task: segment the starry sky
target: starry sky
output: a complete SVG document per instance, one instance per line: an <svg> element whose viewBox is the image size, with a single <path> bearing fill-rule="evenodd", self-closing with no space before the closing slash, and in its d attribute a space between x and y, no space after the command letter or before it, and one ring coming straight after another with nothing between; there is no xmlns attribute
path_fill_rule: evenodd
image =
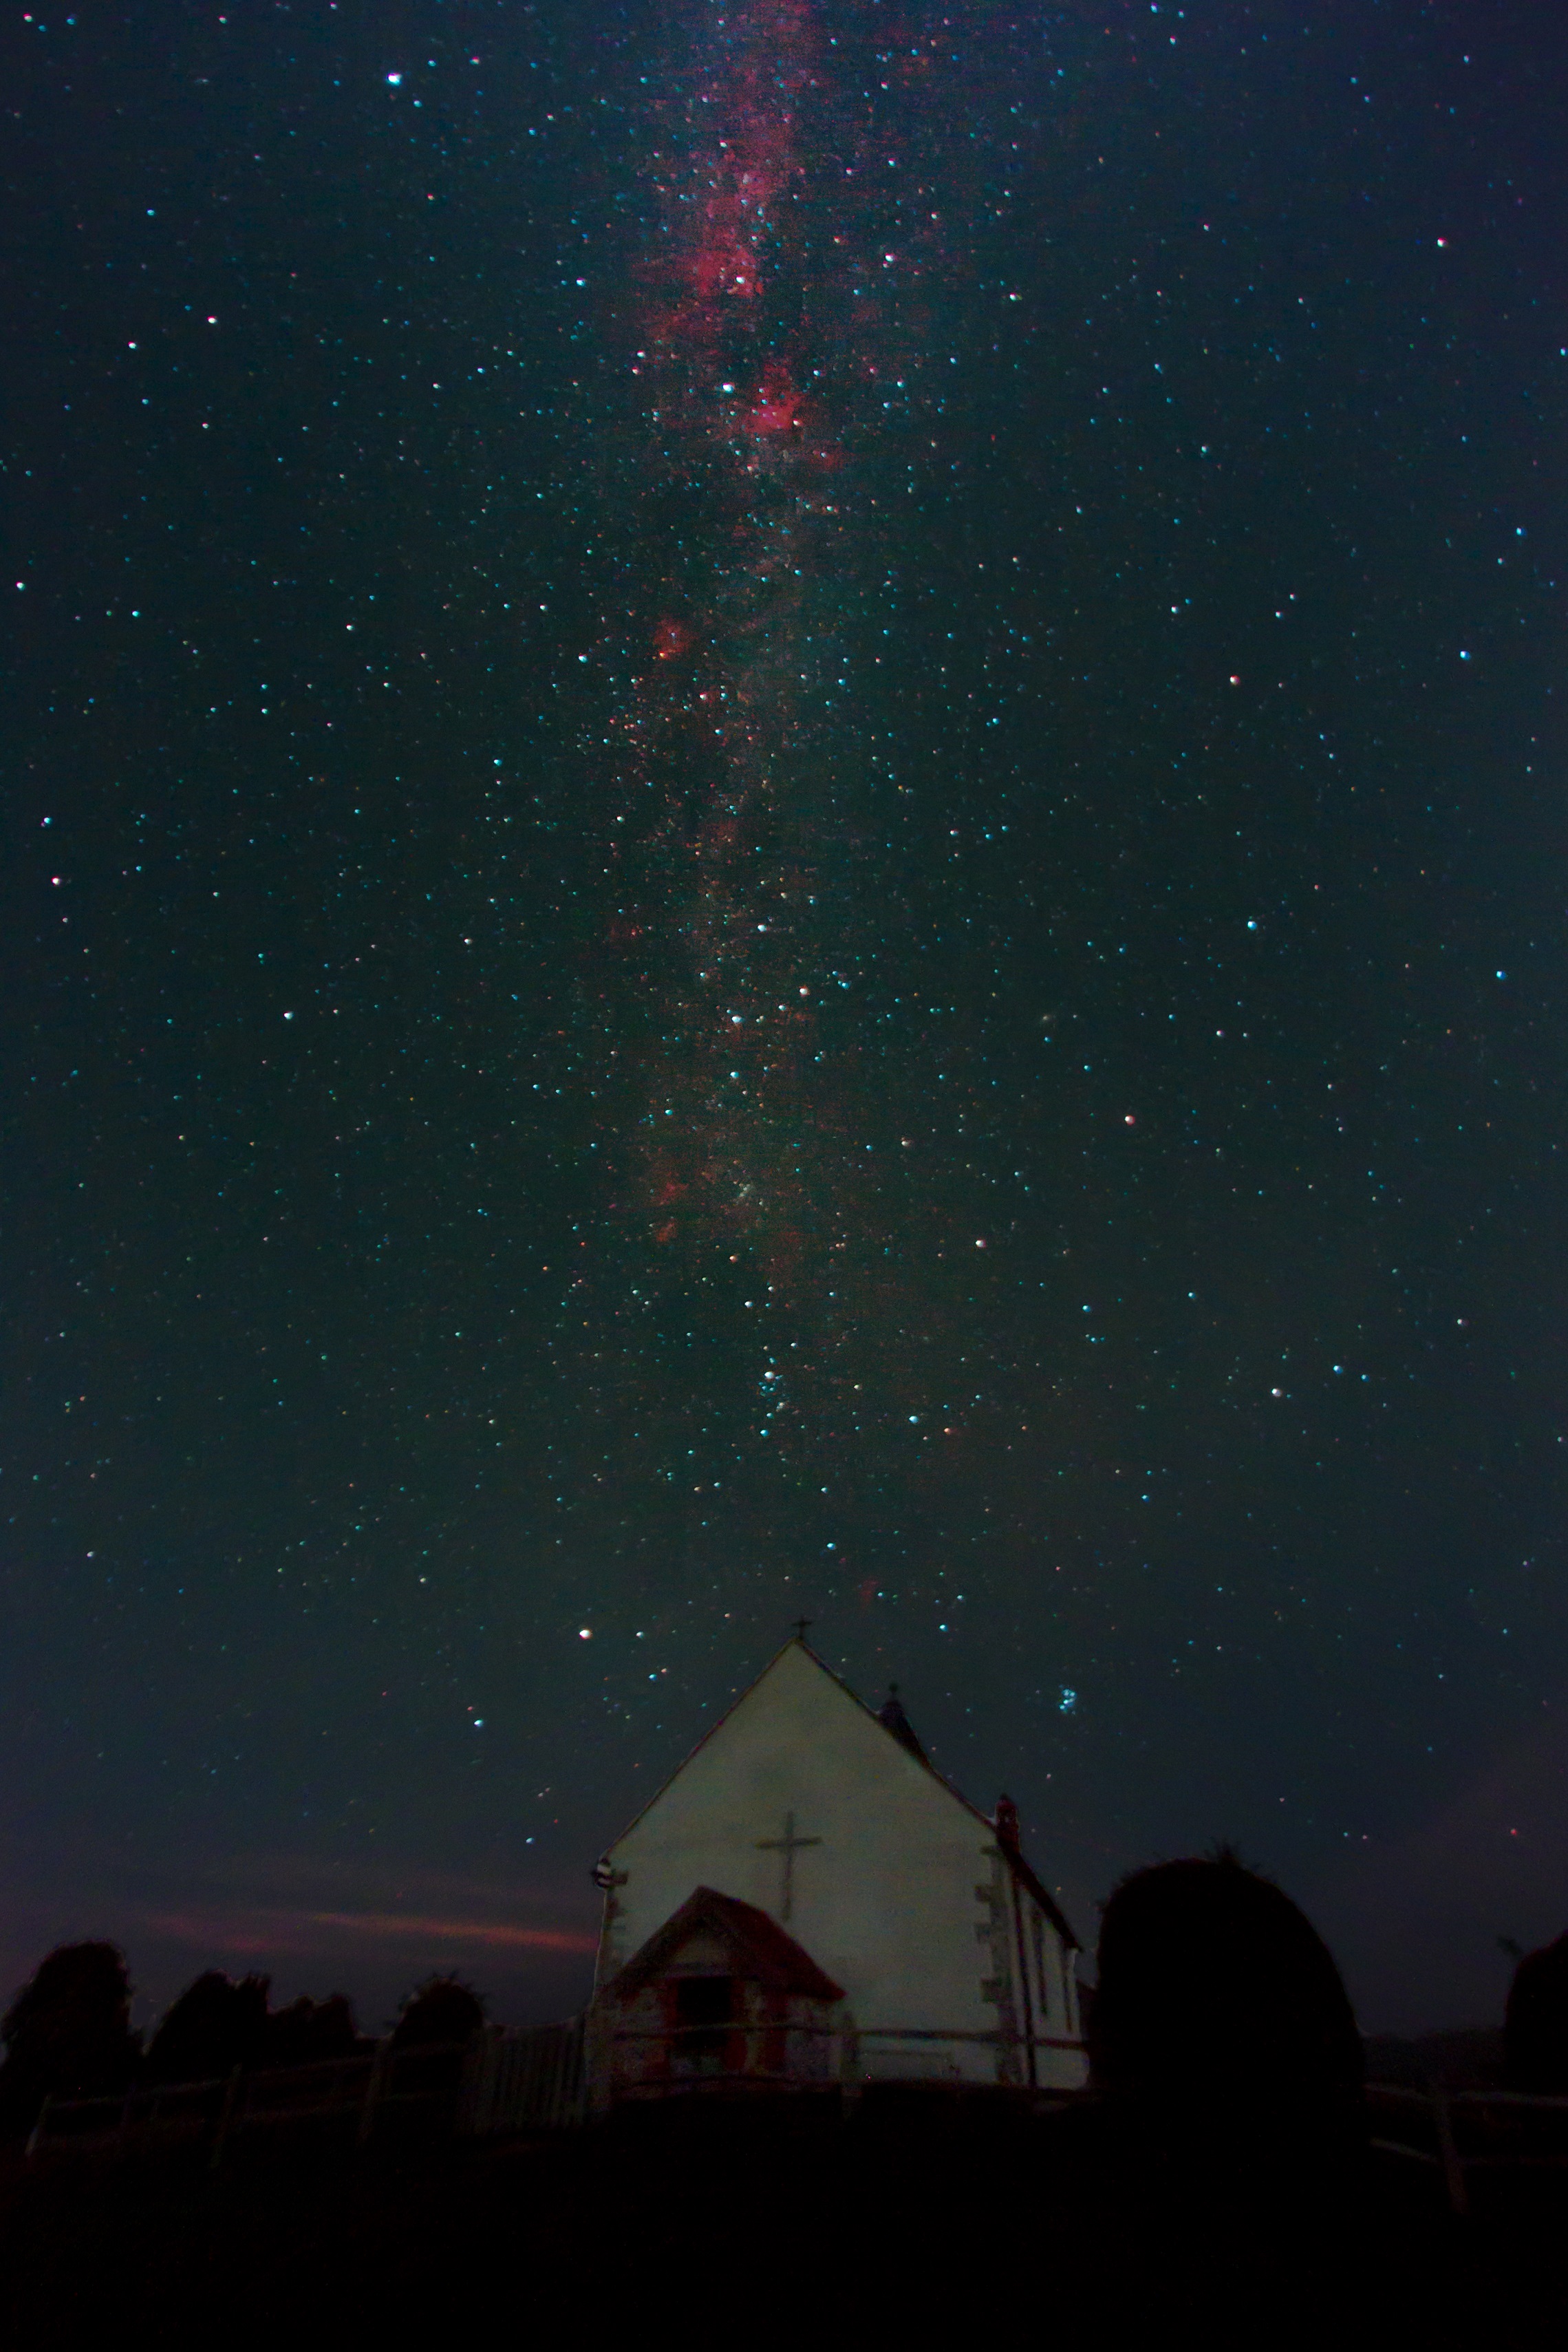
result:
<svg viewBox="0 0 1568 2352"><path fill-rule="evenodd" d="M1555 5L1306 1L477 0L142 5L6 15L4 809L5 1385L0 1411L0 1960L9 1987L62 1935L123 1941L149 2017L202 1965L268 1967L281 1993L344 1985L372 2026L428 1967L461 1967L517 2022L580 2000L598 1908L590 1864L789 1627L875 1702L894 1678L933 1758L980 1804L1015 1795L1030 1852L1091 1945L1097 1903L1128 1866L1231 1838L1313 1911L1372 2029L1491 2021L1508 1979L1497 1941L1568 1927L1568 1617L1564 1609L1563 831L1568 24Z"/></svg>

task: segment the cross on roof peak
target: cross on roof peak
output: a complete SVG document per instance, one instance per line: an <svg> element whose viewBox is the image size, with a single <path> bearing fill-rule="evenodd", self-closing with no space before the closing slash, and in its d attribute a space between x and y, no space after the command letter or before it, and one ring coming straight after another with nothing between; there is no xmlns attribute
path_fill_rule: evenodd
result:
<svg viewBox="0 0 1568 2352"><path fill-rule="evenodd" d="M779 1916L783 1923L791 1918L793 1897L794 1862L796 1853L802 1849L821 1845L823 1842L820 1836L798 1836L796 1832L796 1816L792 1809L784 1815L784 1834L779 1838L758 1840L754 1843L760 1851L776 1852L780 1855L781 1870Z"/></svg>

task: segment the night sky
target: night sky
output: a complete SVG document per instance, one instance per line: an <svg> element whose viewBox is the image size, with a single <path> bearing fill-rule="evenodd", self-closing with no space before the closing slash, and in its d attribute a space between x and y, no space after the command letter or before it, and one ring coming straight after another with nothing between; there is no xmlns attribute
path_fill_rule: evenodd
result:
<svg viewBox="0 0 1568 2352"><path fill-rule="evenodd" d="M1508 1977L1497 1942L1568 1927L1563 861L1568 541L1568 20L1552 5L1327 0L992 7L964 0L413 0L143 5L5 17L4 1388L0 1414L0 1992L67 1934L124 1942L148 2018L202 1966L271 1968L278 1994L345 1987L371 2027L429 1967L461 1967L513 2021L563 2013L586 1990L597 1854L803 1612L821 1654L874 1704L893 1678L937 1764L987 1808L1005 1787L1083 1940L1123 1870L1227 1837L1305 1903L1337 1950L1367 2028L1494 2021Z"/></svg>

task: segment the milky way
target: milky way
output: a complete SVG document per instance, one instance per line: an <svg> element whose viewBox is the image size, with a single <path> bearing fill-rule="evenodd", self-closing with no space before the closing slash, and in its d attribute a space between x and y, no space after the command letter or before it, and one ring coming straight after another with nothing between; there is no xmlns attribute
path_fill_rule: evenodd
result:
<svg viewBox="0 0 1568 2352"><path fill-rule="evenodd" d="M695 1261L724 1244L746 1253L768 1295L786 1309L839 1237L831 1167L824 1166L816 995L838 975L823 971L821 901L840 899L833 862L843 854L844 742L835 740L825 573L862 561L846 527L845 452L834 421L820 283L803 283L821 210L809 180L801 112L820 99L818 43L803 8L764 7L729 18L708 54L687 61L687 94L654 110L659 146L643 167L651 232L634 373L645 398L636 457L650 565L668 596L652 632L653 664L619 713L632 791L622 862L630 889L615 929L643 986L653 972L637 956L643 940L667 949L638 1169L653 1243Z"/></svg>
<svg viewBox="0 0 1568 2352"><path fill-rule="evenodd" d="M621 380L595 435L597 494L626 596L585 658L604 682L580 744L612 857L598 984L608 1056L631 1076L596 1146L616 1178L593 1247L670 1336L717 1297L735 1318L716 1376L711 1412L695 1423L712 1469L749 1461L798 1494L833 1495L837 1446L880 1424L931 1441L931 1374L888 1360L930 1320L902 1222L924 1190L936 1262L954 1247L951 1205L930 1182L928 1106L899 1133L888 1082L921 1003L883 973L909 921L887 854L904 793L892 690L910 524L889 509L923 478L946 400L930 380L959 362L931 348L930 286L954 275L944 213L923 83L955 57L943 27L906 27L895 51L831 30L813 9L769 5L671 22L632 113L633 220L591 310L596 343ZM841 1528L817 1549L837 1579L845 1566ZM867 65L903 111L867 107ZM635 1382L645 1391L647 1336L639 1334Z"/></svg>
<svg viewBox="0 0 1568 2352"><path fill-rule="evenodd" d="M617 899L607 939L645 1095L635 1134L620 1146L629 1211L665 1263L652 1271L656 1285L704 1283L737 1265L768 1325L758 1344L760 1435L783 1426L803 1385L841 1347L849 1291L877 1218L852 1055L822 1003L863 984L871 927L859 902L875 774L889 766L863 717L868 610L886 583L872 452L894 407L907 412L923 354L900 360L893 279L913 278L922 240L904 219L897 252L883 246L869 139L846 101L844 58L806 6L757 5L673 37L640 130L642 231L623 365L638 392L617 451L621 497L632 509L627 565L650 592L645 636L609 719L618 765Z"/></svg>

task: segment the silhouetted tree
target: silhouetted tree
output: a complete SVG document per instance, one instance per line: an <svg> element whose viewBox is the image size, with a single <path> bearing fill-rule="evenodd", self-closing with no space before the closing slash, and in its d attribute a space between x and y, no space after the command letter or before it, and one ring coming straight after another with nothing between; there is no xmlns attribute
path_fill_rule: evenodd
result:
<svg viewBox="0 0 1568 2352"><path fill-rule="evenodd" d="M486 2022L485 2001L462 1979L455 1975L431 1974L404 1998L391 2040L395 2048L467 2042Z"/></svg>
<svg viewBox="0 0 1568 2352"><path fill-rule="evenodd" d="M319 2002L303 1995L287 2008L267 2015L256 2063L269 2068L281 2068L351 2056L361 2046L349 1998L339 1992Z"/></svg>
<svg viewBox="0 0 1568 2352"><path fill-rule="evenodd" d="M1568 1933L1551 1944L1521 1958L1510 1989L1505 2016L1505 2062L1509 2086L1519 2091L1549 2095L1568 2095Z"/></svg>
<svg viewBox="0 0 1568 2352"><path fill-rule="evenodd" d="M129 2023L131 1989L123 1953L105 1941L59 1947L47 1957L29 1983L19 1990L0 2024L6 2054L0 2070L0 2124L13 2129L30 2129L46 2094L89 2095L119 2092L131 2081L140 2053L140 2037L131 2033Z"/></svg>
<svg viewBox="0 0 1568 2352"><path fill-rule="evenodd" d="M1163 2136L1230 2139L1239 2149L1265 2143L1349 2144L1359 2128L1364 2056L1354 2014L1331 1953L1303 1914L1281 1889L1223 1850L1212 1858L1178 1861L1141 1870L1122 1882L1104 1908L1098 1950L1098 1985L1089 2021L1092 2079L1110 2099Z"/></svg>
<svg viewBox="0 0 1568 2352"><path fill-rule="evenodd" d="M147 2053L146 2071L154 2082L192 2082L227 2074L236 2065L256 2064L267 2032L269 1978L252 1974L235 1983L221 1971L210 1970L198 1977L178 1998L160 2022Z"/></svg>

